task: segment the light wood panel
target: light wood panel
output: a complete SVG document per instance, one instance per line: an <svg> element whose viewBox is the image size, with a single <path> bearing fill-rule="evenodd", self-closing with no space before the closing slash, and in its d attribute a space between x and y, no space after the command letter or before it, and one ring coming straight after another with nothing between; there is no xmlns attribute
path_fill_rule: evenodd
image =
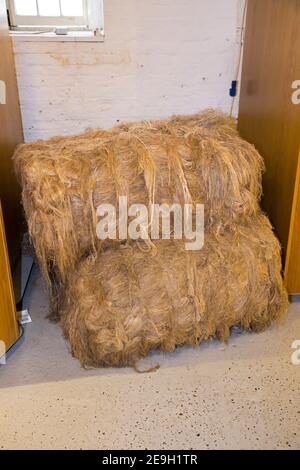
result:
<svg viewBox="0 0 300 470"><path fill-rule="evenodd" d="M248 5L245 40L238 128L244 138L254 144L263 156L266 164L266 172L263 179L263 193L262 205L272 221L283 248L283 260L286 259L288 245L292 246L291 256L286 271L287 277L289 268L298 276L292 284L292 290L300 291L300 283L299 272L292 265L300 265L300 255L299 238L295 237L292 245L293 228L298 226L299 209L295 208L295 219L291 225L293 203L295 199L296 177L300 144L300 105L293 104L291 98L293 92L292 83L300 78L300 36L299 32L300 18L300 0L248 0Z"/></svg>
<svg viewBox="0 0 300 470"><path fill-rule="evenodd" d="M300 294L300 154L299 152L298 167L295 189L293 206L291 219L290 230L290 234L287 252L286 262L285 269L285 281L288 292L295 294Z"/></svg>
<svg viewBox="0 0 300 470"><path fill-rule="evenodd" d="M4 341L7 350L19 338L19 330L17 318L12 283L6 240L2 215L1 202L0 203L0 341Z"/></svg>
<svg viewBox="0 0 300 470"><path fill-rule="evenodd" d="M9 36L9 32L7 20L5 0L0 0L0 80L4 81L6 85L6 104L0 104L0 198L2 202L4 220L11 263L14 266L20 252L20 243L22 228L22 212L20 202L20 190L13 171L12 156L16 145L23 141L23 136L15 69L11 39Z"/></svg>

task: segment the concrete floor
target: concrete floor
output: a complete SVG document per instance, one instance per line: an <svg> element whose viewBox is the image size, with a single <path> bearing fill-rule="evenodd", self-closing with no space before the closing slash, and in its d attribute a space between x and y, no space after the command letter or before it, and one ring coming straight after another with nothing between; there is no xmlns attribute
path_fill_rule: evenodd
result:
<svg viewBox="0 0 300 470"><path fill-rule="evenodd" d="M83 370L77 361L71 357L59 327L48 322L45 318L47 311L47 301L39 271L35 268L30 283L25 302L29 308L34 323L27 325L25 334L19 345L9 356L7 365L0 368L0 448L7 449L185 449L300 449L300 366L291 365L292 342L300 337L300 304L291 305L287 320L281 328L275 326L261 334L235 333L226 346L212 339L196 349L184 347L171 354L154 354L143 363L144 367L160 363L161 367L157 372L150 374L138 374L131 369Z"/></svg>

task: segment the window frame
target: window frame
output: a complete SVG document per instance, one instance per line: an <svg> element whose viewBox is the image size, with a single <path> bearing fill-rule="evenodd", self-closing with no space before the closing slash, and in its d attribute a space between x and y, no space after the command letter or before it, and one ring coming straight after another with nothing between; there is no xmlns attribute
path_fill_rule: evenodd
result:
<svg viewBox="0 0 300 470"><path fill-rule="evenodd" d="M60 27L64 27L71 31L81 31L79 30L87 31L97 29L95 28L103 29L103 14L99 15L98 21L91 17L91 14L99 9L103 10L103 0L83 0L84 16L80 17L64 16L57 17L49 16L33 16L17 15L16 12L14 0L6 0L9 13L10 25L10 29L14 31L52 31ZM95 6L95 2L99 2L99 7Z"/></svg>

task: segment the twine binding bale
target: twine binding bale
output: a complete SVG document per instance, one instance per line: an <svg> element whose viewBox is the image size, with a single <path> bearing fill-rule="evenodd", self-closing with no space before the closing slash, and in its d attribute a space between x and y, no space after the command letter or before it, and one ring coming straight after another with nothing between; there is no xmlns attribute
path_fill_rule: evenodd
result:
<svg viewBox="0 0 300 470"><path fill-rule="evenodd" d="M182 242L169 240L155 241L156 255L141 251L137 242L116 248L112 247L96 255L92 255L81 261L69 280L61 306L61 322L64 332L70 343L73 355L86 367L110 366L135 366L139 359L146 356L151 350L173 351L176 346L185 344L196 345L212 336L225 340L229 336L231 327L238 325L246 329L258 331L270 325L272 321L280 320L286 312L287 298L280 273L281 268L280 247L265 216L254 217L251 226L241 225L238 231L232 232L227 228L221 233L207 233L204 247L201 251L187 252Z"/></svg>
<svg viewBox="0 0 300 470"><path fill-rule="evenodd" d="M214 226L218 230L228 225L234 225L259 213L259 200L261 193L261 175L263 167L262 159L253 146L241 139L234 126L234 121L219 112L210 110L192 116L174 117L167 120L125 124L109 130L93 130L77 136L67 137L57 137L44 141L20 145L14 155L16 170L23 188L22 198L30 233L33 240L40 265L50 288L54 314L57 294L80 258L101 248L101 244L96 235L96 207L106 202L117 206L118 196L127 195L129 205L136 203L148 205L152 203L205 203L206 227Z"/></svg>

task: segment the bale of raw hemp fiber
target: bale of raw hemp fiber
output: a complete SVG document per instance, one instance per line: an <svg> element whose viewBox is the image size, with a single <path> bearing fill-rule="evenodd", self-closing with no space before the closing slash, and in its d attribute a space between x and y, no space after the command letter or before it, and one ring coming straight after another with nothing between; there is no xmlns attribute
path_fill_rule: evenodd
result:
<svg viewBox="0 0 300 470"><path fill-rule="evenodd" d="M253 146L239 137L232 120L221 113L212 110L189 116L178 116L165 120L125 124L109 130L95 129L77 136L58 137L19 146L14 157L16 170L23 188L22 198L29 229L40 265L54 298L57 290L64 284L79 258L89 253L95 253L101 245L96 233L97 216L96 209L100 204L108 203L117 206L119 195L128 196L128 204L177 203L205 203L205 218L207 227L214 226L216 230L228 225L234 225L258 213L261 188L262 159Z"/></svg>
<svg viewBox="0 0 300 470"><path fill-rule="evenodd" d="M152 350L172 351L179 345L196 345L214 335L225 341L234 325L245 329L260 331L285 315L287 308L287 295L282 283L280 248L266 216L253 217L251 224L241 224L238 232L232 232L229 227L218 233L214 231L207 232L203 249L198 251L186 251L181 241L167 240L154 241L155 250L147 253L140 249L139 242L108 248L96 255L91 255L80 262L68 281L60 307L62 328L70 344L72 353L85 367L134 366Z"/></svg>

